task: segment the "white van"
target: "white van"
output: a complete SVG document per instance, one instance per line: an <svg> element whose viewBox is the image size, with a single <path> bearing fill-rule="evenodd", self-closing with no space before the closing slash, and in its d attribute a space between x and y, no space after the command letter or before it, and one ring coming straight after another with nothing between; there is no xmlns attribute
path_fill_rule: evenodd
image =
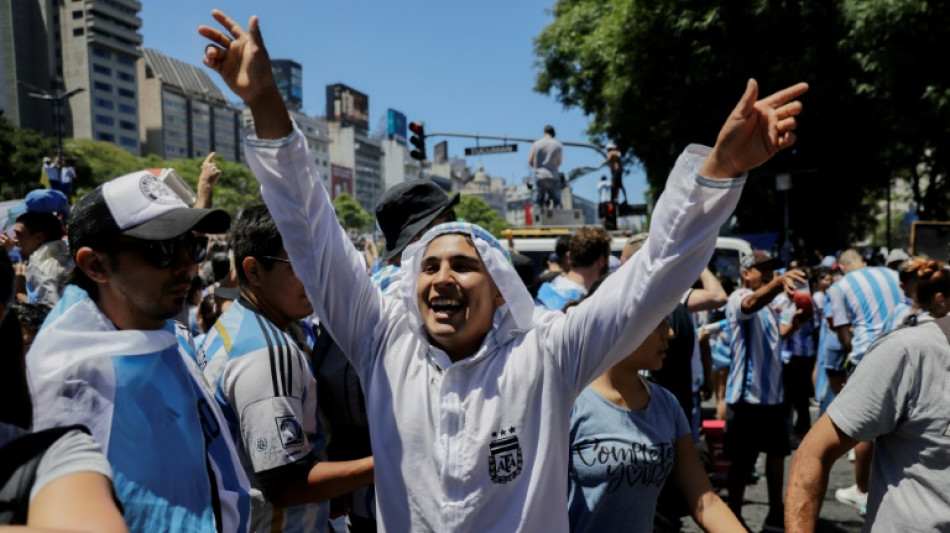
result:
<svg viewBox="0 0 950 533"><path fill-rule="evenodd" d="M521 254L531 258L539 272L543 271L546 267L545 260L555 249L557 238L562 235L571 235L576 228L546 227L548 228L512 229L503 231L502 245L509 249L514 248ZM740 259L743 255L752 253L751 245L745 240L732 237L717 237L716 249L709 263L710 269L715 273L720 274L737 281L740 276ZM619 257L630 235L624 232L612 232L611 250L614 256Z"/></svg>

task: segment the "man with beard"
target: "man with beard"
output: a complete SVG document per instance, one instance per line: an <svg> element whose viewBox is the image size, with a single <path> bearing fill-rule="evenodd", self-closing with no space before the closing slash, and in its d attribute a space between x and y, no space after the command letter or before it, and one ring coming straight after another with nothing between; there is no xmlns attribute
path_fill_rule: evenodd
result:
<svg viewBox="0 0 950 533"><path fill-rule="evenodd" d="M133 531L247 531L250 506L248 482L227 429L227 423L193 362L193 342L186 326L169 320L181 311L197 264L204 258L208 240L196 232L225 233L231 220L225 211L189 208L174 192L148 171L137 171L105 183L81 199L75 207L67 235L76 266L71 279L82 295L62 300L34 342L26 364L36 407L34 429L73 424L85 424L105 451L115 475L115 491L125 509L125 519Z"/></svg>

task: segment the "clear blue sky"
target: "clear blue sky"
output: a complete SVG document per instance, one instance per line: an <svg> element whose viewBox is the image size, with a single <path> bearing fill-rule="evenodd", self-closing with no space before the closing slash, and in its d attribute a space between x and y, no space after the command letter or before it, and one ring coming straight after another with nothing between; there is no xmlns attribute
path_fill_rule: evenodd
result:
<svg viewBox="0 0 950 533"><path fill-rule="evenodd" d="M387 2L304 0L254 1L246 0L147 0L142 10L144 46L199 66L205 44L196 31L197 25L214 23L209 11L218 7L245 25L251 14L259 14L266 45L272 57L293 59L303 65L304 111L310 114L325 114L325 85L340 82L369 95L370 129L374 129L389 107L403 112L411 120L425 120L427 132L444 131L520 137L540 137L544 124L553 124L560 140L586 142L587 119L578 109L565 110L553 97L533 92L535 75L533 39L553 18L549 13L553 0L484 0L480 2L426 1ZM488 173L514 184L528 174L528 145L521 144L517 153L466 158L470 168L482 164ZM563 171L582 166L599 166L603 157L589 149L565 148ZM595 200L600 171L573 182L575 194ZM641 171L625 176L625 185L633 202L641 202L646 180ZM474 140L450 138L449 155L463 157L465 147L475 145ZM429 157L432 145L443 138L428 141ZM500 144L483 140L481 145ZM229 98L234 95L222 86Z"/></svg>

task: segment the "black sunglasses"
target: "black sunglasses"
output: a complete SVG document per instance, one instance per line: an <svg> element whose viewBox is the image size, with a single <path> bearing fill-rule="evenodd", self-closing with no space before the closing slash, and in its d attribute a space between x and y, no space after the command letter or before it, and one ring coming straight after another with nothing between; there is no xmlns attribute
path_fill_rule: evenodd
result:
<svg viewBox="0 0 950 533"><path fill-rule="evenodd" d="M189 233L179 238L157 241L139 240L116 243L111 247L111 251L131 251L140 253L147 262L154 267L160 269L169 268L177 259L183 248L193 263L199 263L205 259L208 242L208 238L195 236Z"/></svg>

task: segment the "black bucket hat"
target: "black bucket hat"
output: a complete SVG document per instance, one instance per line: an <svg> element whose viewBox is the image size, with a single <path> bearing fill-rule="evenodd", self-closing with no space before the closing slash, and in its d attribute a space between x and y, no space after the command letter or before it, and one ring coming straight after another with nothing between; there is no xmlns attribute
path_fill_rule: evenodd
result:
<svg viewBox="0 0 950 533"><path fill-rule="evenodd" d="M376 216L377 222L386 239L386 247L379 259L387 261L403 251L408 244L441 214L459 202L459 194L449 197L440 187L430 180L422 179L398 184L385 191L376 207Z"/></svg>

